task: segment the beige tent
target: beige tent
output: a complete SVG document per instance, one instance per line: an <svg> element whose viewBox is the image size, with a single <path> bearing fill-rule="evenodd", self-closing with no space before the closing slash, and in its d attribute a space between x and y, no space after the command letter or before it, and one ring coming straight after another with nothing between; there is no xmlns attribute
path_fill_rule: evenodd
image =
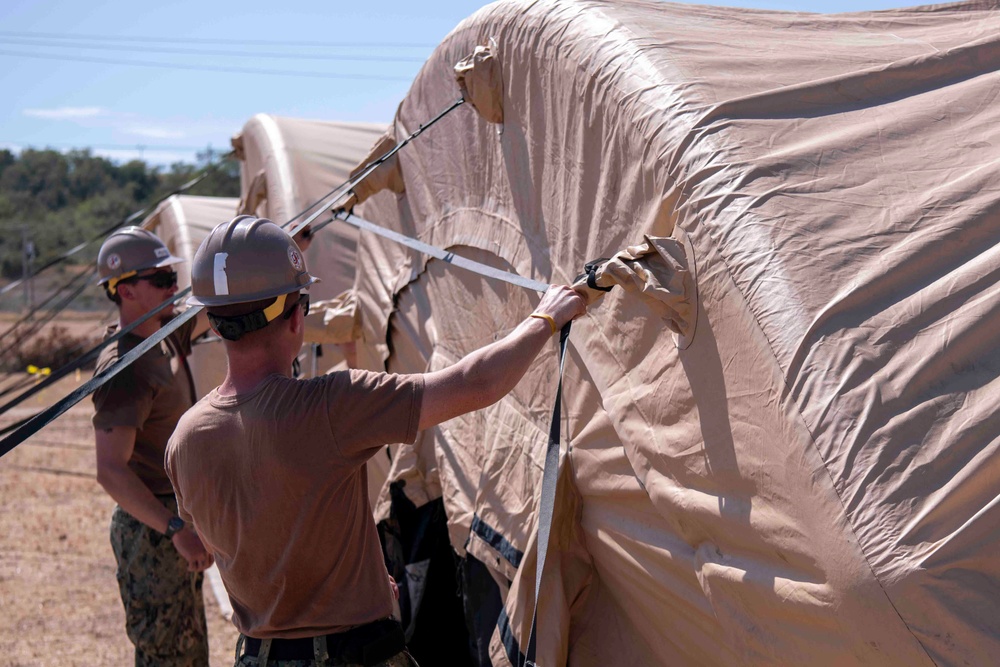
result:
<svg viewBox="0 0 1000 667"><path fill-rule="evenodd" d="M671 261L617 261L632 289L609 292L574 326L566 372L564 445L555 520L538 608L537 657L540 665L933 665L991 665L1000 653L1000 483L997 332L1000 328L1000 5L995 1L830 16L631 1L513 0L490 5L459 25L435 51L399 108L392 131L401 139L459 96L452 67L479 46L490 47L465 67L471 100L398 154L405 194L382 192L363 204L364 217L449 250L541 281L570 283L588 261L661 236ZM510 395L496 406L425 433L395 460L392 477L415 506L443 497L454 547L491 567L506 596L491 651L494 664L518 663L526 646L534 596L538 488L557 370L554 346ZM483 279L366 233L359 244L356 288L363 311L362 363L395 371L423 371L448 364L514 326L538 301L535 293ZM638 293L662 277L660 297L680 305L667 320Z"/></svg>
<svg viewBox="0 0 1000 667"><path fill-rule="evenodd" d="M351 170L385 129L385 125L301 120L258 114L249 120L232 142L241 168L241 199L183 196L174 196L163 202L142 224L157 232L174 252L189 259L210 230L239 213L252 213L284 223L347 179ZM323 280L312 291L314 300L330 300L351 287L354 280L354 256L357 236L350 228L334 226L318 236L307 254L310 269ZM202 395L224 379L225 363L214 350L198 349L193 353L192 366L198 392ZM343 361L343 356L332 345L315 368L318 373ZM178 278L182 288L191 282L187 265L181 265ZM322 340L321 323L313 321L311 340Z"/></svg>
<svg viewBox="0 0 1000 667"><path fill-rule="evenodd" d="M232 142L241 166L241 193L240 212L266 217L280 224L284 224L348 179L351 171L386 129L385 124L319 121L278 117L260 113L249 120ZM332 299L353 286L357 235L349 226L333 225L317 236L306 254L309 270L323 281L312 289L313 299Z"/></svg>

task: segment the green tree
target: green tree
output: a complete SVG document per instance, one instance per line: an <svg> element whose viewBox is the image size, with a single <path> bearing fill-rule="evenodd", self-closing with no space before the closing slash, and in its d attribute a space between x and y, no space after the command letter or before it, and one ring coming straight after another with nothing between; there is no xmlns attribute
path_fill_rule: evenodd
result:
<svg viewBox="0 0 1000 667"><path fill-rule="evenodd" d="M20 278L22 270L22 252L21 227L28 225L38 253L35 266L41 265L139 209L149 206L191 180L203 168L210 168L209 175L195 186L189 193L207 196L237 196L239 192L239 169L237 163L224 161L208 164L209 155L199 155L200 165L177 163L165 169L136 160L119 164L83 149L63 153L53 150L26 149L18 154L0 149L0 276L9 279ZM94 254L81 253L76 261L91 262Z"/></svg>

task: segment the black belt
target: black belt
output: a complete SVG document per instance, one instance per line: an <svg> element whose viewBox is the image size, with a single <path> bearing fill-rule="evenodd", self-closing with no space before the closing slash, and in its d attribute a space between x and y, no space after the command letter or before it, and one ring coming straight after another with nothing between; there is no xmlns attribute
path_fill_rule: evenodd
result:
<svg viewBox="0 0 1000 667"><path fill-rule="evenodd" d="M332 664L358 664L370 667L385 661L405 650L405 636L399 623L391 618L377 621L343 632L326 635L327 649ZM293 639L273 639L267 660L314 660L314 637ZM244 654L255 658L260 652L261 640L247 636L244 643Z"/></svg>

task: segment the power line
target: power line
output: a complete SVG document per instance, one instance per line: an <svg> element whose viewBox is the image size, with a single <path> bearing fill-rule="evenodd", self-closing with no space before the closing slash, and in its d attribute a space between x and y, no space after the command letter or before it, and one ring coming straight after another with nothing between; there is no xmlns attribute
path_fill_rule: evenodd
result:
<svg viewBox="0 0 1000 667"><path fill-rule="evenodd" d="M269 58L363 62L399 62L422 63L426 59L419 57L407 57L364 55L351 55L296 53L287 53L201 49L192 49L148 46L150 45L123 46L103 44L89 44L77 42L65 43L57 43L21 38L12 38L17 41L8 43L17 46L35 46L45 48L64 48L104 50L132 52L136 51L186 55L252 58Z"/></svg>
<svg viewBox="0 0 1000 667"><path fill-rule="evenodd" d="M63 33L0 31L0 36L13 37L111 41L130 42L142 42L208 44L216 45L223 44L246 45L252 44L294 48L307 47L330 48L409 48L432 49L437 47L436 43L367 42L311 41L285 41L279 40L207 38L107 35L102 35L79 33Z"/></svg>
<svg viewBox="0 0 1000 667"><path fill-rule="evenodd" d="M77 62L87 62L125 66L152 67L156 68L201 71L210 71L231 73L285 76L296 76L317 78L393 82L411 82L413 77L401 77L361 74L339 74L324 72L288 70L279 70L203 65L193 65L133 60L124 61L75 55L71 56L61 56L46 54L23 53L0 50L0 56L9 56Z"/></svg>

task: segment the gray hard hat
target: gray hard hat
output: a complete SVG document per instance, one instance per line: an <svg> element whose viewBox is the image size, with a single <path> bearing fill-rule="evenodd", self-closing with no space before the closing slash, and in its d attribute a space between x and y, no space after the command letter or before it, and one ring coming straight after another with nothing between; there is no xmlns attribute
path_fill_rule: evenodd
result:
<svg viewBox="0 0 1000 667"><path fill-rule="evenodd" d="M117 230L104 241L98 255L99 284L104 285L110 295L114 295L119 282L137 275L140 271L168 266L185 261L181 258L173 256L163 242L153 233L135 225Z"/></svg>
<svg viewBox="0 0 1000 667"><path fill-rule="evenodd" d="M301 290L318 281L308 273L302 253L290 235L270 220L244 214L216 227L203 241L195 254L192 269L192 296L188 298L189 303L208 307L232 305L273 298Z"/></svg>

